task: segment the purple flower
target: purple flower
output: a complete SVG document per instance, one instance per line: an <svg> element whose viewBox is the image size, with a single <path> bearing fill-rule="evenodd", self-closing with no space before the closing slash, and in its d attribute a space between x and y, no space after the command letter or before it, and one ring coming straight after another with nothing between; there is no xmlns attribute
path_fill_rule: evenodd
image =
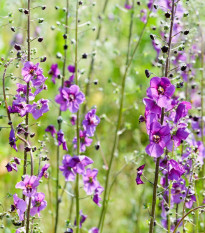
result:
<svg viewBox="0 0 205 233"><path fill-rule="evenodd" d="M96 109L91 109L85 116L85 118L82 123L83 125L84 130L85 130L87 135L90 137L94 136L94 133L96 129L96 126L100 123L100 119L96 114Z"/></svg>
<svg viewBox="0 0 205 233"><path fill-rule="evenodd" d="M73 165L73 169L75 173L78 173L83 175L85 171L85 167L93 163L93 160L86 156L82 155L80 156L73 156L72 159L75 163L76 159L78 161L75 165L74 167Z"/></svg>
<svg viewBox="0 0 205 233"><path fill-rule="evenodd" d="M161 126L161 124L157 122L153 122L150 127L150 143L146 148L145 150L147 154L153 157L160 157L164 152L164 148L167 147L167 149L172 150L172 144L171 139L170 130L168 125L164 126Z"/></svg>
<svg viewBox="0 0 205 233"><path fill-rule="evenodd" d="M55 80L60 74L60 70L58 68L58 64L52 64L50 69L49 74L52 75L52 82L55 84L56 83Z"/></svg>
<svg viewBox="0 0 205 233"><path fill-rule="evenodd" d="M80 211L80 228L82 228L82 224L84 223L87 218L87 215L84 215L81 209ZM74 224L76 227L76 218Z"/></svg>
<svg viewBox="0 0 205 233"><path fill-rule="evenodd" d="M18 171L17 167L15 163L9 163L4 167L6 167L8 172L12 172L10 171L15 170L17 172Z"/></svg>
<svg viewBox="0 0 205 233"><path fill-rule="evenodd" d="M17 152L18 150L16 144L15 132L14 131L12 127L11 129L9 139L9 143L11 147L13 147Z"/></svg>
<svg viewBox="0 0 205 233"><path fill-rule="evenodd" d="M22 228L18 228L15 233L26 233L26 231L25 227L20 227Z"/></svg>
<svg viewBox="0 0 205 233"><path fill-rule="evenodd" d="M100 201L102 200L100 196L104 190L104 188L99 184L98 183L98 187L95 189L93 198L93 202L97 204L100 208L101 206L101 205Z"/></svg>
<svg viewBox="0 0 205 233"><path fill-rule="evenodd" d="M60 171L62 171L66 181L74 181L75 179L75 171L74 173L73 169L80 161L80 159L76 156L77 157L72 157L69 155L65 155L63 158L62 163L63 165L59 167Z"/></svg>
<svg viewBox="0 0 205 233"><path fill-rule="evenodd" d="M144 98L143 101L146 106L146 110L153 113L157 114L161 114L161 108L158 106L156 101L152 99L148 98Z"/></svg>
<svg viewBox="0 0 205 233"><path fill-rule="evenodd" d="M75 73L75 66L71 65L68 66L68 71L71 73Z"/></svg>
<svg viewBox="0 0 205 233"><path fill-rule="evenodd" d="M50 164L45 164L42 168L38 176L39 180L40 179L44 176L46 178L48 178L48 174L47 171L50 166Z"/></svg>
<svg viewBox="0 0 205 233"><path fill-rule="evenodd" d="M9 105L8 109L10 113L19 113L21 117L25 116L28 112L29 109L28 108L26 103L20 103L13 101L12 107L10 106Z"/></svg>
<svg viewBox="0 0 205 233"><path fill-rule="evenodd" d="M174 143L177 148L181 143L181 141L186 139L189 135L189 132L187 132L186 128L178 128L175 135L174 134L172 138L174 141Z"/></svg>
<svg viewBox="0 0 205 233"><path fill-rule="evenodd" d="M95 227L94 227L90 229L89 232L90 233L99 233L99 229Z"/></svg>
<svg viewBox="0 0 205 233"><path fill-rule="evenodd" d="M70 119L71 124L74 125L76 124L77 116L76 115L72 115Z"/></svg>
<svg viewBox="0 0 205 233"><path fill-rule="evenodd" d="M179 180L181 176L185 173L185 170L183 166L175 161L175 160L172 159L168 161L168 179L171 180Z"/></svg>
<svg viewBox="0 0 205 233"><path fill-rule="evenodd" d="M137 168L137 176L136 181L137 185L141 184L145 184L144 183L141 179L142 174L145 166L145 165L146 164L142 165L141 166Z"/></svg>
<svg viewBox="0 0 205 233"><path fill-rule="evenodd" d="M86 149L86 147L90 146L93 140L87 137L86 135L87 135L86 131L80 131L79 135L80 139L80 152L84 152ZM77 149L77 138L76 136L73 140L74 148L75 149Z"/></svg>
<svg viewBox="0 0 205 233"><path fill-rule="evenodd" d="M191 104L188 102L185 101L181 102L178 106L176 110L176 113L174 122L177 123L181 118L186 116L188 114L188 110L191 109Z"/></svg>
<svg viewBox="0 0 205 233"><path fill-rule="evenodd" d="M43 72L41 68L39 68L39 63L38 63L34 65L32 62L29 61L25 63L23 68L22 71L22 76L24 77L24 81L27 83L31 81L34 87L38 87L42 85L45 81L47 79L43 76L42 72Z"/></svg>
<svg viewBox="0 0 205 233"><path fill-rule="evenodd" d="M196 198L195 193L194 191L190 189L187 196L188 196L188 201L186 201L185 205L187 206L185 207L191 209L193 205L194 202L196 202Z"/></svg>
<svg viewBox="0 0 205 233"><path fill-rule="evenodd" d="M36 214L38 214L38 216L40 216L40 212L44 209L46 208L47 204L48 203L44 200L45 198L45 194L40 192L39 193L35 193L35 194L32 199L32 207L30 211L30 215L33 216Z"/></svg>
<svg viewBox="0 0 205 233"><path fill-rule="evenodd" d="M17 194L15 194L13 195L14 203L15 204L11 205L11 211L17 210L18 216L19 216L19 220L22 221L24 220L24 212L26 211L27 207L26 201L23 200L19 198Z"/></svg>
<svg viewBox="0 0 205 233"><path fill-rule="evenodd" d="M187 189L186 186L185 181L184 179L180 179L175 182L173 182L171 192L171 202L175 204L178 204L184 201L184 199L186 196Z"/></svg>
<svg viewBox="0 0 205 233"><path fill-rule="evenodd" d="M141 16L140 20L144 23L148 22L147 21L147 10L146 9L142 9L140 12Z"/></svg>
<svg viewBox="0 0 205 233"><path fill-rule="evenodd" d="M44 99L40 99L37 103L33 103L32 105L28 105L29 109L29 112L32 113L33 116L36 121L39 118L45 113L49 111L48 101L49 103L49 101Z"/></svg>
<svg viewBox="0 0 205 233"><path fill-rule="evenodd" d="M57 139L59 147L62 143L63 147L63 151L64 150L68 151L66 140L65 140L63 131L61 130L60 129L57 133Z"/></svg>
<svg viewBox="0 0 205 233"><path fill-rule="evenodd" d="M15 187L23 190L23 194L26 196L30 197L34 194L35 194L37 186L39 185L39 181L38 177L34 176L32 176L26 175L23 181L21 181L18 183L17 183Z"/></svg>
<svg viewBox="0 0 205 233"><path fill-rule="evenodd" d="M152 99L156 101L157 105L160 107L168 107L170 103L170 100L175 91L175 86L171 84L170 80L168 78L164 77L161 78L157 77L153 77L150 81L150 86L147 90L147 96Z"/></svg>
<svg viewBox="0 0 205 233"><path fill-rule="evenodd" d="M125 2L124 7L128 10L132 9L133 6L126 1L126 4Z"/></svg>
<svg viewBox="0 0 205 233"><path fill-rule="evenodd" d="M83 176L84 188L85 192L86 190L87 195L92 195L97 187L98 187L98 182L96 178L98 173L98 170L96 169L90 170L92 169L88 168Z"/></svg>
<svg viewBox="0 0 205 233"><path fill-rule="evenodd" d="M69 79L64 82L64 86L67 87L71 87L74 83L74 78L75 78L74 74L72 75L71 75Z"/></svg>
<svg viewBox="0 0 205 233"><path fill-rule="evenodd" d="M57 132L54 126L52 125L48 125L46 129L45 130L46 132L50 132L52 136L53 138L54 136Z"/></svg>
<svg viewBox="0 0 205 233"><path fill-rule="evenodd" d="M60 94L57 95L55 99L55 100L60 106L61 111L65 111L68 109L73 113L77 112L79 108L79 105L83 103L85 99L85 97L83 93L82 93L77 85L72 85L71 87L67 88L68 87L60 88Z"/></svg>

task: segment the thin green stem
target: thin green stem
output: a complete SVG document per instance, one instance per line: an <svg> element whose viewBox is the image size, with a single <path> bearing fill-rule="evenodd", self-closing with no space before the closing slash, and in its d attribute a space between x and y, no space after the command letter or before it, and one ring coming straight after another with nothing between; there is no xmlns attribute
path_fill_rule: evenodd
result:
<svg viewBox="0 0 205 233"><path fill-rule="evenodd" d="M78 85L78 13L79 5L78 0L76 0L76 13L75 30L75 39L76 43L75 48L75 75L76 85ZM76 199L76 233L80 232L79 231L80 226L80 211L79 194L79 174L77 174L76 177L75 193ZM79 114L80 108L77 113L76 126L77 144L77 155L81 154L80 153L80 145L79 128Z"/></svg>
<svg viewBox="0 0 205 233"><path fill-rule="evenodd" d="M99 230L100 228L100 233L103 231L104 221L107 209L107 207L109 200L108 192L110 175L114 158L114 155L116 151L118 139L119 136L118 133L120 129L122 116L122 112L124 103L124 96L126 79L128 74L128 72L140 43L143 36L149 20L152 9L149 12L147 19L147 22L145 23L140 35L139 38L138 42L136 44L132 54L131 57L128 54L126 61L126 68L123 76L122 81L120 96L121 96L120 103L120 107L118 113L118 118L116 126L116 128L114 136L114 140L110 158L108 169L106 174L105 187L103 201L101 213L98 225ZM131 34L132 28L131 26L129 30L129 35ZM133 17L131 15L131 19L130 24L132 24ZM128 42L128 47L130 46L130 42ZM127 51L130 51L129 47ZM128 38L131 40L131 37Z"/></svg>
<svg viewBox="0 0 205 233"><path fill-rule="evenodd" d="M60 205L59 198L59 174L60 156L60 146L57 146L57 152L56 163L57 167L56 168L56 208L55 225L55 233L57 233L58 229L59 210L59 203ZM62 73L62 80L61 87L65 86L64 85L65 75L66 70L67 54L67 35L64 39L64 55ZM69 4L69 0L67 0L66 3L65 21L65 26L66 24L65 31L66 36L68 32L68 14ZM58 121L58 131L62 130L61 129L61 125L62 123L60 119ZM59 109L59 114L58 118L60 118L62 114L60 107Z"/></svg>

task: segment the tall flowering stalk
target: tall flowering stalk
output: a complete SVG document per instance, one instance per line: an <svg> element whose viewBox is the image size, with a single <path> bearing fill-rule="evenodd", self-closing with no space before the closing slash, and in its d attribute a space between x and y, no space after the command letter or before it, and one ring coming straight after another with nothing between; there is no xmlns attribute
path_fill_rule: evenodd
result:
<svg viewBox="0 0 205 233"><path fill-rule="evenodd" d="M64 86L65 78L66 67L67 57L67 50L68 46L67 44L67 40L68 34L67 36L68 30L68 20L69 4L69 0L66 0L65 22L65 26L64 43L64 55L62 73L62 79L61 88L65 87ZM59 210L59 174L60 156L60 145L62 144L58 144L57 149L56 166L57 164L56 171L56 207L55 226L55 233L56 233L58 228ZM51 66L55 69L51 69L50 73L52 74L54 78L54 82L55 82L55 78L59 76L57 75L60 75L60 73L58 70L57 65L55 65ZM61 118L62 112L61 108L59 108L59 113L57 121L58 121L58 132L61 132L62 120Z"/></svg>
<svg viewBox="0 0 205 233"><path fill-rule="evenodd" d="M109 202L109 194L108 196L109 190L110 174L111 172L115 153L117 148L117 144L119 136L119 131L121 126L122 116L122 112L124 103L125 87L126 79L131 65L135 55L137 51L146 28L149 21L150 15L152 11L152 8L151 8L147 17L147 19L140 34L139 38L136 44L132 53L130 49L131 43L130 44L132 32L133 19L134 13L131 12L131 17L129 30L128 51L126 63L126 67L122 78L121 90L120 95L120 105L118 113L118 117L116 125L116 127L114 135L114 139L112 149L108 166L108 169L106 175L105 186L105 190L103 200L103 204L99 221L98 226L99 227L101 233L103 231L104 223L105 218L107 209ZM134 1L133 4L133 9L132 9L134 12Z"/></svg>

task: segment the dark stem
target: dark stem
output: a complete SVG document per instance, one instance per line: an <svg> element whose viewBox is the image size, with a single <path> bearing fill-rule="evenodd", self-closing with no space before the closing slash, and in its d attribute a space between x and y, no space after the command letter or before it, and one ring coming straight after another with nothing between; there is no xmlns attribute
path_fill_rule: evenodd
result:
<svg viewBox="0 0 205 233"><path fill-rule="evenodd" d="M56 165L57 163L56 172L56 208L55 225L55 233L57 233L58 226L59 212L59 203L60 205L59 198L59 174L60 156L60 146L57 146L57 150ZM65 37L64 42L64 58L63 63L62 76L62 80L61 87L65 86L64 85L65 75L66 68L67 54L67 37ZM65 23L66 27L65 28L65 34L69 33L68 32L68 14L69 4L69 0L66 1ZM58 124L58 131L62 130L61 129L61 125L62 123L59 119ZM62 114L61 110L59 108L59 113L58 118L60 118Z"/></svg>
<svg viewBox="0 0 205 233"><path fill-rule="evenodd" d="M155 175L153 192L152 201L152 206L150 224L149 233L153 233L154 229L155 215L156 208L157 190L159 171L159 166L160 158L157 158L155 170ZM168 75L170 58L171 45L172 39L172 35L174 20L174 15L175 5L174 0L172 0L171 20L170 24L170 28L168 46L168 51L166 60L165 71L165 77L169 76ZM164 108L162 108L161 115L161 125L163 125L164 120L164 116L165 112Z"/></svg>

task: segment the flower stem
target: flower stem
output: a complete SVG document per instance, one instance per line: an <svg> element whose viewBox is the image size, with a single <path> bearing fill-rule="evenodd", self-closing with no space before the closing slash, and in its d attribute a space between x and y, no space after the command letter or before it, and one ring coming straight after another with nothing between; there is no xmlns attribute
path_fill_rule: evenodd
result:
<svg viewBox="0 0 205 233"><path fill-rule="evenodd" d="M191 213L196 211L196 210L205 208L205 205L201 206L199 206L192 209L185 214L178 223L173 232L174 233L178 232L177 231L177 229L186 216L187 216Z"/></svg>
<svg viewBox="0 0 205 233"><path fill-rule="evenodd" d="M85 88L85 96L88 97L90 92L90 84L92 79L92 75L94 70L95 58L95 56L92 56L89 68L88 74L88 78ZM101 33L102 25L102 21L101 18L98 26L97 34L95 40L96 41L98 41L100 37ZM104 15L108 4L108 0L105 0L104 3L102 11L102 15ZM87 109L87 104L85 104L83 110L83 115L84 115ZM93 48L92 52L93 52L96 50Z"/></svg>
<svg viewBox="0 0 205 233"><path fill-rule="evenodd" d="M57 152L56 163L57 164L56 171L56 208L55 225L55 233L57 233L58 226L59 212L59 203L60 205L59 198L59 176L60 154L60 147L58 144L57 148ZM64 85L65 75L66 68L67 54L67 49L64 49L63 70L62 68L62 80L61 87L65 86ZM68 32L68 16L69 0L66 1L65 23L66 27L65 28L65 34L69 33ZM58 131L62 130L61 129L61 125L62 123L59 119L58 124ZM64 48L67 47L67 38L66 36L64 43ZM61 111L59 108L59 113L58 118L61 117L62 112Z"/></svg>
<svg viewBox="0 0 205 233"><path fill-rule="evenodd" d="M140 43L145 31L147 25L149 20L152 9L151 9L148 15L146 23L145 23L143 28L139 37L139 39L135 46L132 54L130 58L130 50L129 45L130 47L130 42L128 42L128 50L129 54L127 55L126 64L126 68L122 79L121 92L120 107L118 113L118 118L116 126L116 128L114 136L114 140L110 158L108 169L106 174L105 187L103 201L101 213L98 225L99 230L100 228L100 233L103 231L104 221L106 213L109 200L108 192L109 186L110 173L112 168L113 161L115 152L116 152L118 139L119 136L118 133L120 129L122 116L122 112L124 103L124 96L126 79L128 74L128 72ZM130 27L129 30L129 35L132 33L132 27ZM131 17L130 24L132 24L133 18L131 14ZM131 41L131 36L129 36L129 41L130 39ZM133 14L135 13L130 13Z"/></svg>
<svg viewBox="0 0 205 233"><path fill-rule="evenodd" d="M149 233L153 233L154 231L155 212L156 206L157 190L158 180L159 166L160 158L157 158L155 170L155 175L153 192L152 203L152 207L150 223ZM170 25L169 38L168 45L168 49L166 61L165 68L165 77L169 76L168 75L170 59L170 55L172 39L172 35L173 29L174 19L175 5L174 0L172 0L171 20ZM162 109L161 114L161 125L163 124L164 120L164 116L165 112L163 107Z"/></svg>
<svg viewBox="0 0 205 233"><path fill-rule="evenodd" d="M76 13L75 30L75 39L76 43L75 48L75 75L76 85L78 85L78 13L79 5L78 0L76 0ZM76 183L75 187L76 205L76 233L80 232L79 231L80 219L79 211L80 212L79 194L79 174L76 174ZM77 112L76 126L77 144L77 155L81 154L80 153L80 145L79 128L79 114L80 108Z"/></svg>

